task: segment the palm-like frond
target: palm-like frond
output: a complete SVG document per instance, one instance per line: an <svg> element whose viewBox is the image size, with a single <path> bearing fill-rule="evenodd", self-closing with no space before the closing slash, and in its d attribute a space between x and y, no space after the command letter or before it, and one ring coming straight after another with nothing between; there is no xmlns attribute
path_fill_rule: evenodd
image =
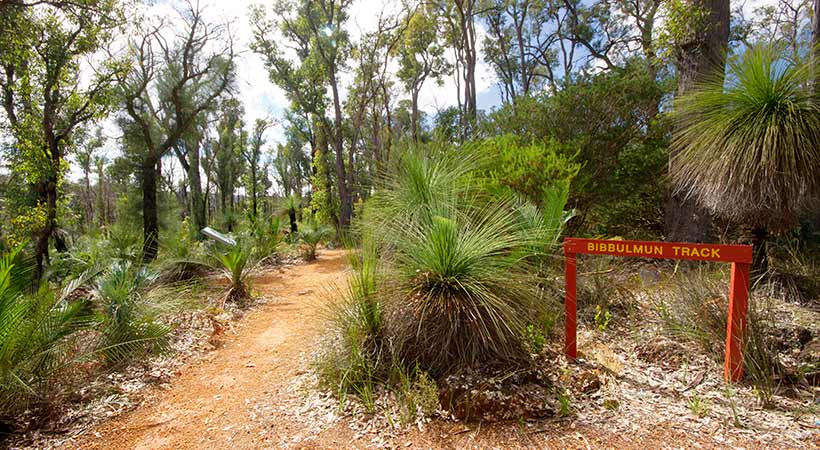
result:
<svg viewBox="0 0 820 450"><path fill-rule="evenodd" d="M0 415L25 408L30 402L43 396L53 376L68 365L75 358L77 333L89 329L96 323L87 302L80 301L68 302L58 297L45 285L33 294L26 294L28 269L19 258L22 247L18 248L0 258Z"/></svg>
<svg viewBox="0 0 820 450"><path fill-rule="evenodd" d="M151 282L158 276L146 268L133 269L128 261L115 264L100 277L96 284L96 294L104 312L101 339L97 351L111 363L121 363L146 354L164 351L168 349L170 328L156 321L144 303L142 293Z"/></svg>
<svg viewBox="0 0 820 450"><path fill-rule="evenodd" d="M316 250L319 244L332 236L333 231L329 226L309 221L302 223L300 231L298 233L299 239L302 245L306 259L310 261L316 259Z"/></svg>
<svg viewBox="0 0 820 450"><path fill-rule="evenodd" d="M673 116L676 122L676 131L672 141L673 158L671 175L678 189L692 196L715 213L734 222L776 228L793 225L803 207L820 197L820 100L811 83L811 72L809 64L787 59L776 46L760 46L746 51L738 60L731 62L726 81L721 77L700 86L692 93L682 96L675 102Z"/></svg>

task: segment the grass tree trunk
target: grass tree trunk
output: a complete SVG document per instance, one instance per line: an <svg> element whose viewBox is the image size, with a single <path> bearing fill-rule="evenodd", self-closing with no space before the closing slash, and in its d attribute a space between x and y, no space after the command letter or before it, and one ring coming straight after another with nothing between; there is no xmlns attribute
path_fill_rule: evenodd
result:
<svg viewBox="0 0 820 450"><path fill-rule="evenodd" d="M691 90L700 82L704 81L716 73L722 73L724 69L728 42L730 13L729 0L692 0L693 6L704 11L707 17L697 30L693 30L692 38L682 43L679 49L678 70L678 95L682 95ZM682 193L677 193L673 190L666 204L665 223L665 233L667 241L705 242L711 240L712 228L711 215L692 198ZM676 152L670 155L669 172L674 171L673 162Z"/></svg>
<svg viewBox="0 0 820 450"><path fill-rule="evenodd" d="M290 208L289 207L288 212L290 227L290 232L294 234L298 232L297 222L296 217L296 212L295 208Z"/></svg>
<svg viewBox="0 0 820 450"><path fill-rule="evenodd" d="M769 236L768 230L763 226L757 225L751 226L747 225L742 228L740 239L741 243L748 244L753 246L752 275L756 277L764 275L767 273L769 267L768 263L767 244Z"/></svg>

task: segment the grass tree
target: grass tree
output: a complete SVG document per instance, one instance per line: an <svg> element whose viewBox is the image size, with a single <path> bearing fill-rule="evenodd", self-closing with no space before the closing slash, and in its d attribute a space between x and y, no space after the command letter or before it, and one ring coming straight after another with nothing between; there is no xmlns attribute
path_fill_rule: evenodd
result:
<svg viewBox="0 0 820 450"><path fill-rule="evenodd" d="M820 197L820 99L812 87L811 68L808 63L790 59L778 46L764 45L748 49L740 58L730 62L726 80L718 76L675 101L673 116L677 124L671 145L675 158L670 175L679 191L691 196L717 216L741 226L746 240L756 245L755 267L759 272L767 269L765 243L769 232L789 229L794 226L807 205Z"/></svg>
<svg viewBox="0 0 820 450"><path fill-rule="evenodd" d="M470 367L482 366L488 363L506 365L527 360L529 353L525 338L527 326L539 322L549 305L538 285L537 271L531 266L530 257L539 252L535 247L540 243L548 242L551 234L542 221L526 221L521 211L526 207L512 195L488 193L478 174L484 163L480 153L463 148L457 151L431 149L431 153L411 152L405 155L366 209L364 219L364 233L375 241L385 282L377 287L377 295L384 308L386 332L399 351L400 359L439 376Z"/></svg>

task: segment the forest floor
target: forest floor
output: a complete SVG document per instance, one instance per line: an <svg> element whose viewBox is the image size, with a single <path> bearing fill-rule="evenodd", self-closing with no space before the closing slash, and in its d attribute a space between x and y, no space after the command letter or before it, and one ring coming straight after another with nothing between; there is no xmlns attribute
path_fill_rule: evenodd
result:
<svg viewBox="0 0 820 450"><path fill-rule="evenodd" d="M748 424L740 427L730 425L718 398L705 418L690 413L691 399L667 391L682 392L693 380L658 380L660 369L651 370L639 365L633 373L625 370L618 376L602 376L601 393L585 405L580 400L572 406L577 412L566 418L489 424L466 424L444 419L425 420L401 428L381 417L364 417L348 408L340 409L336 400L316 390L312 364L323 332L323 315L334 286L342 286L347 277L345 252L339 250L325 250L315 262L271 270L256 277L252 287L267 301L252 309L217 340L214 350L188 359L165 385L144 388L132 408L59 443L58 447L92 449L274 448L286 447L313 448L391 447L396 448L505 448L528 447L553 448L634 448L759 447L800 448L820 447L817 410L795 420L792 415L740 409L740 419ZM699 389L721 390L718 368L710 367L708 376L692 368ZM599 406L605 397L620 389L618 410ZM632 363L593 345L588 353L608 355L625 366ZM670 387L657 387L661 383L679 383ZM710 393L704 390L704 405Z"/></svg>

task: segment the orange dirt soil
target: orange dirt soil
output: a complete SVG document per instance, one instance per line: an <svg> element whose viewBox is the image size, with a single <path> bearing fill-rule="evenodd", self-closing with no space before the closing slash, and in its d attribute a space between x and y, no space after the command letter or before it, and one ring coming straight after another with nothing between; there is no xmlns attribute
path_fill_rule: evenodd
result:
<svg viewBox="0 0 820 450"><path fill-rule="evenodd" d="M357 419L343 416L318 429L305 420L305 394L293 388L293 380L305 374L310 367L305 361L315 350L323 330L322 310L329 298L328 292L334 285L342 287L346 279L346 259L343 250L329 250L321 252L316 262L271 271L257 277L252 284L255 290L269 301L251 311L235 327L236 332L224 337L218 349L187 364L172 381L170 389L150 388L139 406L63 444L61 448L104 449L236 449L292 447L301 448L342 448L384 446L398 448L513 448L528 447L551 448L603 448L715 447L717 443L706 436L697 436L671 422L664 426L640 427L631 435L608 432L606 423L574 426L569 420L522 424L465 425L436 419L420 430L414 427L401 431L374 428L363 432L351 426ZM760 446L753 442L734 442L752 448Z"/></svg>

